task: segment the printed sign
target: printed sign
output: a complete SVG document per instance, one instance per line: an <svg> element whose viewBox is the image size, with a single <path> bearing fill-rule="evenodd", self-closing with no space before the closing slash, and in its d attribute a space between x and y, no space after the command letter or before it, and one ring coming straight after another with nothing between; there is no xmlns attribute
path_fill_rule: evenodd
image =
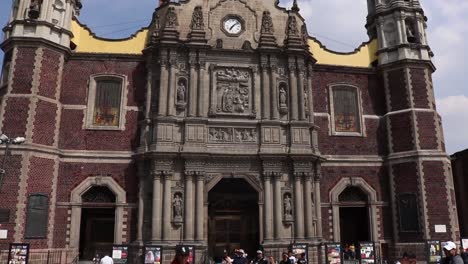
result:
<svg viewBox="0 0 468 264"><path fill-rule="evenodd" d="M326 246L327 264L341 264L341 247L340 243L328 243L324 246Z"/></svg>
<svg viewBox="0 0 468 264"><path fill-rule="evenodd" d="M427 253L427 262L431 264L436 264L441 263L442 255L442 249L440 241L432 240L434 241L427 241L426 245Z"/></svg>
<svg viewBox="0 0 468 264"><path fill-rule="evenodd" d="M162 258L162 247L154 246L145 246L145 249L144 264L161 264Z"/></svg>
<svg viewBox="0 0 468 264"><path fill-rule="evenodd" d="M28 264L29 258L29 250L30 248L29 244L20 244L14 243L10 245L8 260L8 264Z"/></svg>
<svg viewBox="0 0 468 264"><path fill-rule="evenodd" d="M127 264L128 260L128 246L122 245L115 245L113 246L112 257L115 264Z"/></svg>
<svg viewBox="0 0 468 264"><path fill-rule="evenodd" d="M375 247L373 242L361 242L360 245L360 250L361 264L365 264L376 263L375 252Z"/></svg>
<svg viewBox="0 0 468 264"><path fill-rule="evenodd" d="M467 253L468 253L468 238L462 238L461 243L462 241L462 247L464 252Z"/></svg>
<svg viewBox="0 0 468 264"><path fill-rule="evenodd" d="M306 244L292 244L291 246L291 250L293 254L297 259L302 258L303 253L304 255L305 264L306 263L308 263L308 245Z"/></svg>

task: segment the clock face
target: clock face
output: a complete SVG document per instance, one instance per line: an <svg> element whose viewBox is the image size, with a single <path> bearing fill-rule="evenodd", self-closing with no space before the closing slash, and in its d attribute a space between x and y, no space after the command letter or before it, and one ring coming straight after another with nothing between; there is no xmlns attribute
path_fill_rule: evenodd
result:
<svg viewBox="0 0 468 264"><path fill-rule="evenodd" d="M236 18L230 18L224 21L224 29L227 33L232 34L239 34L242 30L242 24L240 20Z"/></svg>

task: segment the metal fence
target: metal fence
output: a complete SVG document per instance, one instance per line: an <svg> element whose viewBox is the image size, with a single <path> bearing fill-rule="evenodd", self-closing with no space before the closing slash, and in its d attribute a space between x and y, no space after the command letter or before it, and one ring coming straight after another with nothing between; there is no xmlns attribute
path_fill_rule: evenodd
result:
<svg viewBox="0 0 468 264"><path fill-rule="evenodd" d="M31 251L29 255L29 264L74 264L78 263L78 255L75 250L55 249L49 250ZM8 264L8 251L0 251L0 264Z"/></svg>

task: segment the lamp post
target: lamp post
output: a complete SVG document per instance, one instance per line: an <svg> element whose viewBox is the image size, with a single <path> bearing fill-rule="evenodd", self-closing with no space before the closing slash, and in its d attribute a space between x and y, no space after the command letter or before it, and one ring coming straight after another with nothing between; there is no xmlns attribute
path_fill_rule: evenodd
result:
<svg viewBox="0 0 468 264"><path fill-rule="evenodd" d="M0 189L1 187L3 182L3 178L6 172L5 168L7 160L8 153L10 145L10 144L19 145L24 143L26 138L22 137L10 138L4 134L1 134L0 137L0 145L1 145L5 144L6 146L1 168L0 169Z"/></svg>

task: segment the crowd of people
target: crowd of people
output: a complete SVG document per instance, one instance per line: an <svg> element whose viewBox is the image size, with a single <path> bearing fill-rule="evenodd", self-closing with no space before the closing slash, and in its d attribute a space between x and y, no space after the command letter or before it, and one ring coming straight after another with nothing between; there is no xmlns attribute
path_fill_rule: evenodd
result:
<svg viewBox="0 0 468 264"><path fill-rule="evenodd" d="M274 257L270 255L266 256L262 250L257 250L254 258L249 261L248 254L242 249L236 249L234 252L234 256L231 258L225 250L222 257L216 257L214 260L215 264L307 264L306 254L304 253L294 255L292 251L287 252L283 252L281 261L276 261Z"/></svg>

